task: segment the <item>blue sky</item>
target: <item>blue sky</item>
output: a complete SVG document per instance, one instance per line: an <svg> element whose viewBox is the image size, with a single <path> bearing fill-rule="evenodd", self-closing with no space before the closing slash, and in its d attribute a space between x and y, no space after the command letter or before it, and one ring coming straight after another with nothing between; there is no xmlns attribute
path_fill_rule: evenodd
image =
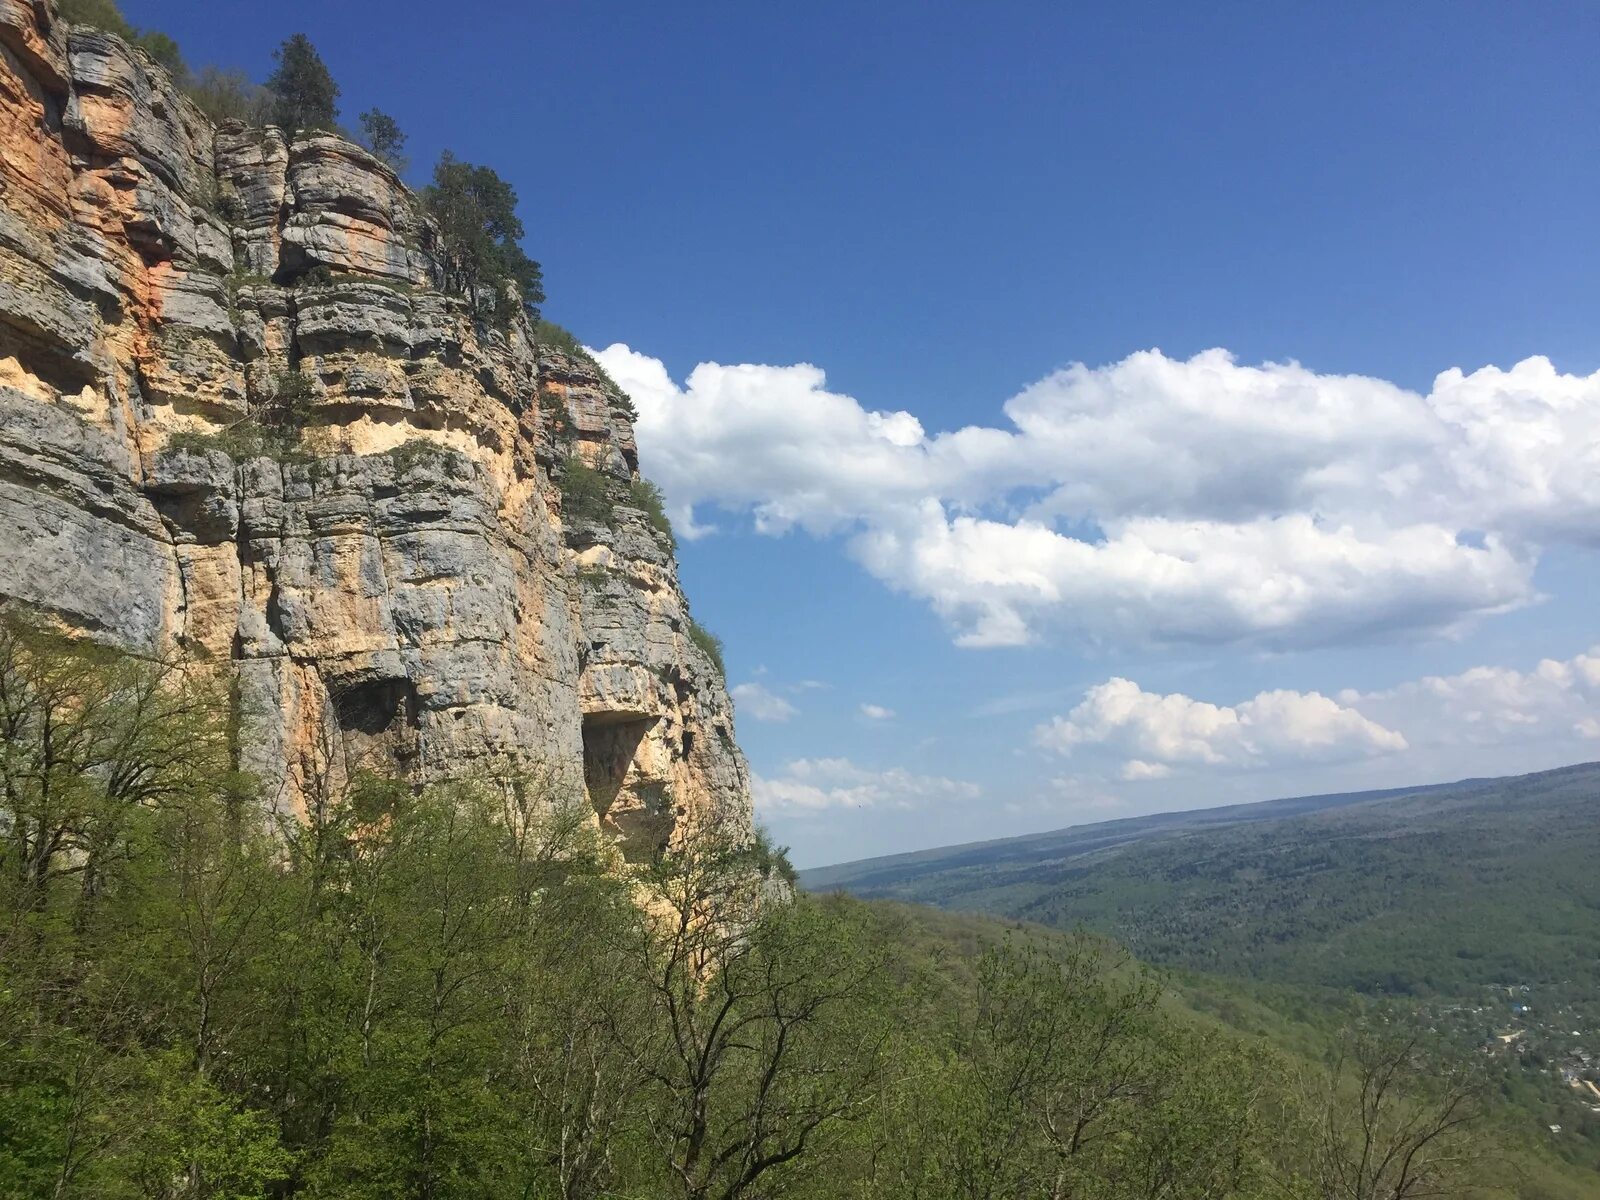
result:
<svg viewBox="0 0 1600 1200"><path fill-rule="evenodd" d="M285 35L308 32L342 84L345 119L375 103L407 129L417 183L441 148L494 166L519 189L530 251L546 265L550 316L578 332L640 394L642 454L689 528L715 527L680 549L695 614L723 635L763 817L803 865L1175 807L1546 766L1599 756L1600 664L1593 661L1600 425L1596 82L1600 9L1585 3L909 5L388 4L192 4L125 0L130 20L174 34L191 62L239 65L260 79Z"/></svg>

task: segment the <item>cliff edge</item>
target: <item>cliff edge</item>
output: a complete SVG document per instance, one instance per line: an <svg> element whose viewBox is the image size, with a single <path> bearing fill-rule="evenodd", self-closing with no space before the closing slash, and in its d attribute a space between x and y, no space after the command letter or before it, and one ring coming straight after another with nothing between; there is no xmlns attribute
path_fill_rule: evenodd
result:
<svg viewBox="0 0 1600 1200"><path fill-rule="evenodd" d="M521 314L499 329L435 286L437 235L414 196L384 163L341 137L210 122L147 56L111 35L59 22L48 0L0 0L0 596L65 628L144 654L182 653L229 664L245 725L240 762L269 783L275 806L292 813L318 783L368 765L424 782L503 762L539 770L586 795L629 859L652 855L679 830L709 823L742 837L751 824L748 781L721 672L694 637L667 531L641 490L629 402L584 355L541 344Z"/></svg>

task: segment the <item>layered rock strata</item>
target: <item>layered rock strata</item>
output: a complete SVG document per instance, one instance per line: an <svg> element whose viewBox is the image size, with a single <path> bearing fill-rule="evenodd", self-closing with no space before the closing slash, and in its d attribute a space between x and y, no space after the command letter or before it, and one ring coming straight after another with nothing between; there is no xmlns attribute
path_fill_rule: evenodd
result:
<svg viewBox="0 0 1600 1200"><path fill-rule="evenodd" d="M435 286L435 232L412 194L385 164L342 138L208 122L152 60L112 36L59 22L48 0L0 0L0 597L69 629L143 653L200 655L231 672L245 725L241 762L269 782L278 807L293 812L312 788L366 764L422 781L505 764L546 773L557 787L581 788L630 858L652 854L680 830L708 820L741 836L749 827L749 788L721 675L694 639L669 539L639 500L630 404L585 356L538 345L525 320L494 329ZM563 477L578 472L598 498L581 516L564 510Z"/></svg>

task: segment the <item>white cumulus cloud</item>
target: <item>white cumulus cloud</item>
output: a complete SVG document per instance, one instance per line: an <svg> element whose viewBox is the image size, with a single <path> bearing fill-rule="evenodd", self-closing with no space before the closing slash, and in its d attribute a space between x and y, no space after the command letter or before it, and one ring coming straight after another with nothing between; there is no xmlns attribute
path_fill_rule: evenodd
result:
<svg viewBox="0 0 1600 1200"><path fill-rule="evenodd" d="M1076 708L1035 728L1035 744L1078 761L1104 757L1106 774L1127 783L1165 779L1182 770L1236 770L1347 762L1416 751L1436 763L1447 763L1451 747L1542 747L1563 757L1585 755L1600 739L1600 646L1566 660L1544 659L1528 670L1486 664L1449 676L1430 676L1375 691L1341 690L1333 698L1319 693L1272 689L1235 705L1215 704L1182 694L1147 692L1132 680L1116 677L1090 688Z"/></svg>
<svg viewBox="0 0 1600 1200"><path fill-rule="evenodd" d="M1412 742L1444 745L1493 744L1569 738L1600 739L1600 646L1588 652L1566 660L1544 659L1528 672L1501 666L1480 666L1452 676L1428 676L1381 692L1340 692L1340 701L1407 730Z"/></svg>
<svg viewBox="0 0 1600 1200"><path fill-rule="evenodd" d="M738 713L752 718L758 721L779 723L787 721L796 715L798 710L791 702L758 682L750 681L733 686L730 693L735 702Z"/></svg>
<svg viewBox="0 0 1600 1200"><path fill-rule="evenodd" d="M981 790L974 784L942 777L913 774L901 768L870 770L841 757L791 760L777 777L754 776L751 785L756 809L767 814L792 814L842 808L862 808L912 810L939 803L971 801L981 796Z"/></svg>
<svg viewBox="0 0 1600 1200"><path fill-rule="evenodd" d="M1281 690L1265 692L1236 706L1216 705L1178 693L1149 693L1128 679L1113 678L1092 688L1073 711L1038 727L1034 735L1041 746L1069 755L1081 747L1099 748L1126 758L1119 773L1126 780L1160 778L1178 764L1239 768L1280 766L1288 762L1331 761L1397 752L1407 748L1406 737L1321 694Z"/></svg>
<svg viewBox="0 0 1600 1200"><path fill-rule="evenodd" d="M1220 349L1177 360L1151 349L1099 368L1074 363L1024 389L1002 406L1004 421L931 434L911 412L880 412L829 388L818 367L700 364L680 386L659 361L619 344L596 353L637 402L641 455L689 533L709 510L749 514L759 531L844 535L854 558L884 583L932 605L964 645L1018 645L1056 626L1095 640L1236 642L1295 647L1406 629L1445 631L1537 599L1532 577L1543 546L1600 541L1600 376L1563 376L1547 359L1530 358L1509 369L1446 370L1426 395L1369 377L1320 373L1293 363L1244 366Z"/></svg>
<svg viewBox="0 0 1600 1200"><path fill-rule="evenodd" d="M860 708L861 714L870 720L881 721L892 719L895 715L892 709L880 705L869 703L861 703Z"/></svg>

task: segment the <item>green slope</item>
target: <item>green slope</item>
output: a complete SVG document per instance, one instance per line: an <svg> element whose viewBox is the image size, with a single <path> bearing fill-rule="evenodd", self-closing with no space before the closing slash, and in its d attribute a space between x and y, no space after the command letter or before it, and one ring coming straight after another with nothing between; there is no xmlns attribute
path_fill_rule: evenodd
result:
<svg viewBox="0 0 1600 1200"><path fill-rule="evenodd" d="M1114 936L1147 960L1187 969L1388 994L1450 992L1468 984L1600 982L1600 871L1600 763L1523 776L1386 792L1315 797L1106 823L1047 834L801 872L802 886L998 914L1066 928L1080 923Z"/></svg>
<svg viewBox="0 0 1600 1200"><path fill-rule="evenodd" d="M1591 1112L1581 1080L1600 1080L1600 763L1528 775L1377 793L1320 796L1090 825L1019 839L955 847L802 872L801 885L1070 928L1081 925L1121 941L1143 960L1177 971L1181 991L1197 1008L1307 1055L1358 1006L1443 1040L1493 1081L1499 1121L1528 1148L1530 1170L1577 1175L1600 1196L1600 1117ZM1513 1047L1496 1041L1510 1031L1518 1034Z"/></svg>

